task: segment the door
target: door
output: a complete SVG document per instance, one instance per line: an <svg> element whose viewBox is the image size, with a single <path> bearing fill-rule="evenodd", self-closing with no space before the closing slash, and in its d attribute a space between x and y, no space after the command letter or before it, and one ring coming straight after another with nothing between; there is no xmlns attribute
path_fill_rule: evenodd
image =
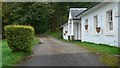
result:
<svg viewBox="0 0 120 68"><path fill-rule="evenodd" d="M81 23L77 22L78 23L74 23L74 39L77 40L81 40Z"/></svg>
<svg viewBox="0 0 120 68"><path fill-rule="evenodd" d="M81 23L76 23L76 40L81 40L81 33L82 35L81 30Z"/></svg>
<svg viewBox="0 0 120 68"><path fill-rule="evenodd" d="M79 39L79 24L78 23L74 23L74 39L77 40Z"/></svg>

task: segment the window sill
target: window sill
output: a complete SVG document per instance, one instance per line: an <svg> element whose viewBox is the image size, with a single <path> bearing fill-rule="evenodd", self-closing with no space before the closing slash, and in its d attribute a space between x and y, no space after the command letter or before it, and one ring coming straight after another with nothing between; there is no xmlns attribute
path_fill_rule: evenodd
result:
<svg viewBox="0 0 120 68"><path fill-rule="evenodd" d="M112 32L108 32L104 35L107 36L114 36L115 35L113 31Z"/></svg>
<svg viewBox="0 0 120 68"><path fill-rule="evenodd" d="M114 36L114 34L105 34L105 36Z"/></svg>

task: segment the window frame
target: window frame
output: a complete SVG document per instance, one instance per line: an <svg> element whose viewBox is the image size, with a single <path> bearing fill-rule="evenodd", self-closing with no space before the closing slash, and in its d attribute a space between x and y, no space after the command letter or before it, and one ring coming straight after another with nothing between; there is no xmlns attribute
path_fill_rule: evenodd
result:
<svg viewBox="0 0 120 68"><path fill-rule="evenodd" d="M85 22L84 27L86 25L90 26L88 24L88 18L84 19ZM88 32L88 28L87 30L85 29L86 34Z"/></svg>
<svg viewBox="0 0 120 68"><path fill-rule="evenodd" d="M95 15L94 18L94 26L95 28L98 27L98 15Z"/></svg>
<svg viewBox="0 0 120 68"><path fill-rule="evenodd" d="M85 19L85 25L88 25L88 19L89 18Z"/></svg>
<svg viewBox="0 0 120 68"><path fill-rule="evenodd" d="M109 9L106 13L106 15L107 19L106 17L107 21L107 30L111 32L112 31L114 30L113 23L113 13L112 8L110 11Z"/></svg>

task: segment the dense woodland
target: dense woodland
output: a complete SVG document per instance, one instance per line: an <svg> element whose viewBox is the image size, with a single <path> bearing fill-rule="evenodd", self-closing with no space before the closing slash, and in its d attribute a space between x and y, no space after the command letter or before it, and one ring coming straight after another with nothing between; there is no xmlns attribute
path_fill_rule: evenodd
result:
<svg viewBox="0 0 120 68"><path fill-rule="evenodd" d="M45 2L6 2L2 3L2 23L3 29L5 25L16 24L26 25L30 25L34 27L36 32L36 34L45 33L43 32L50 31L52 32L58 30L61 25L67 22L69 12L69 8L79 8L84 7L88 8L92 5L96 3L94 2L47 2L49 3ZM4 33L3 34L4 36Z"/></svg>

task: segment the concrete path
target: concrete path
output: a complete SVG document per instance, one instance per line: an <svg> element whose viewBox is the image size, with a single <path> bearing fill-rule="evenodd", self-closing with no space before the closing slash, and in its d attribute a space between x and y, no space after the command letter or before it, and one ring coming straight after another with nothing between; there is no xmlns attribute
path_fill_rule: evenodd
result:
<svg viewBox="0 0 120 68"><path fill-rule="evenodd" d="M18 65L21 66L106 66L98 60L99 58L100 57L96 55L91 52L86 50L86 49L81 48L80 46L76 46L75 44L68 43L60 41L51 37L43 36L44 35L40 36L40 42L41 40L42 44L38 45L33 48L33 54L31 58L26 61L23 62Z"/></svg>

